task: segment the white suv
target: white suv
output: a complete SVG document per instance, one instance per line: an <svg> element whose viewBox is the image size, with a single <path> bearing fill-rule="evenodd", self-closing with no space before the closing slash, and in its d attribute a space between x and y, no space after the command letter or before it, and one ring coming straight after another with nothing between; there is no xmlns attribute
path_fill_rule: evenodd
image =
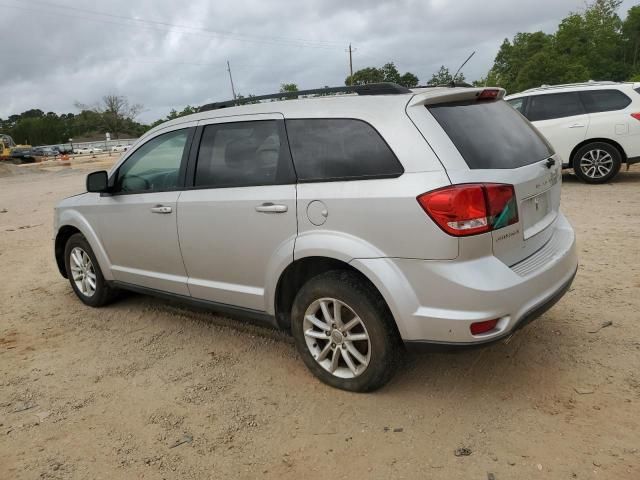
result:
<svg viewBox="0 0 640 480"><path fill-rule="evenodd" d="M453 88L408 89L392 84L344 88L349 94L327 95L340 89L319 90L322 97L236 106L227 101L202 108L201 112L164 123L142 136L110 171L94 172L87 177L87 192L61 201L55 210L55 254L59 270L85 305L104 306L120 288L182 300L229 314L249 317L292 332L301 357L312 372L327 384L353 391L373 390L389 380L404 344L478 345L502 339L545 311L566 292L578 268L573 230L560 211L561 165L545 141L530 123L503 101L503 89ZM251 101L292 95L276 94Z"/></svg>
<svg viewBox="0 0 640 480"><path fill-rule="evenodd" d="M506 97L507 101L533 123L547 139L562 159L564 167L573 169L579 178L588 183L604 183L612 179L619 171L622 163L632 164L640 161L640 83L588 82L589 83L551 86L544 86Z"/></svg>

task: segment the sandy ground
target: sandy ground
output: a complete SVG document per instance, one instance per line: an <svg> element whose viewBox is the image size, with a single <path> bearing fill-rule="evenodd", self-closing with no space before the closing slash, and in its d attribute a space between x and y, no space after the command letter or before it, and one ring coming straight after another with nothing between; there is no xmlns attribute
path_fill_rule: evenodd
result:
<svg viewBox="0 0 640 480"><path fill-rule="evenodd" d="M103 168L109 158L64 168L41 165L1 170L0 177L0 264L0 479L130 479L280 478L573 479L640 479L640 166L620 175L611 185L586 186L567 173L563 190L563 207L578 233L581 266L572 290L553 309L505 343L463 353L410 355L402 370L388 386L372 395L352 394L325 387L306 370L289 339L282 334L144 296L131 295L107 308L96 310L81 305L56 269L52 252L52 207L59 199L82 190L87 171ZM469 448L469 456L455 456L458 448ZM612 325L591 333L608 320Z"/></svg>

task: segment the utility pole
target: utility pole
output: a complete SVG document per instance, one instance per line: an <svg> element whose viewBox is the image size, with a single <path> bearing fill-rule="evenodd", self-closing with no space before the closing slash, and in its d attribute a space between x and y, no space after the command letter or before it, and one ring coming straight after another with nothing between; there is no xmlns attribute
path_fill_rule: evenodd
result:
<svg viewBox="0 0 640 480"><path fill-rule="evenodd" d="M230 81L233 97L234 101L235 100L237 99L234 86L231 72L230 65L229 61L227 59L227 64Z"/></svg>
<svg viewBox="0 0 640 480"><path fill-rule="evenodd" d="M350 42L348 50L349 56L350 79L350 83L352 86L353 80L353 73L352 54L352 46Z"/></svg>

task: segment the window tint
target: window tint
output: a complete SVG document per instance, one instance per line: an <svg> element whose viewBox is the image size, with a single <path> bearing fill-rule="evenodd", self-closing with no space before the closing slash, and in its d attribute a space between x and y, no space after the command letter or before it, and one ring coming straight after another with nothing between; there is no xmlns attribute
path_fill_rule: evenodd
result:
<svg viewBox="0 0 640 480"><path fill-rule="evenodd" d="M294 178L290 159L286 146L282 141L281 130L276 120L266 120L207 125L204 130L198 155L195 178L195 187L232 187L294 183Z"/></svg>
<svg viewBox="0 0 640 480"><path fill-rule="evenodd" d="M188 135L188 129L181 129L158 136L150 140L135 151L118 170L116 185L116 191L125 192L149 192L175 189L178 185L179 174L181 162Z"/></svg>
<svg viewBox="0 0 640 480"><path fill-rule="evenodd" d="M523 110L525 97L521 97L516 99L508 100L508 103L515 109L521 113L523 113Z"/></svg>
<svg viewBox="0 0 640 480"><path fill-rule="evenodd" d="M375 129L365 122L353 119L298 119L285 121L296 171L299 181L343 180L400 176L403 172L403 168L389 147Z"/></svg>
<svg viewBox="0 0 640 480"><path fill-rule="evenodd" d="M474 101L436 105L428 107L431 113L448 135L464 159L470 169L512 169L531 164L547 158L553 154L551 148L539 133L516 111L503 101L480 102Z"/></svg>
<svg viewBox="0 0 640 480"><path fill-rule="evenodd" d="M631 99L621 92L617 90L591 90L580 92L580 97L588 114L592 113L612 111L624 109L631 103Z"/></svg>
<svg viewBox="0 0 640 480"><path fill-rule="evenodd" d="M567 117L585 113L581 102L577 92L573 93L564 93L530 96L527 111L527 118L531 121L539 121L543 120Z"/></svg>

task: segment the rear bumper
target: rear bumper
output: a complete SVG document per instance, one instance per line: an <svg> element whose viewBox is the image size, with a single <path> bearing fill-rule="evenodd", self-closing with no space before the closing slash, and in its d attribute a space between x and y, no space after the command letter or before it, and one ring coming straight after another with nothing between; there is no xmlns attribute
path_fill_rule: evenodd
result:
<svg viewBox="0 0 640 480"><path fill-rule="evenodd" d="M561 213L554 226L556 230L548 243L532 256L510 267L495 257L490 256L468 261L428 261L404 259L378 259L358 260L355 266L362 268L369 277L383 275L379 287L393 314L404 342L423 342L431 344L460 345L474 345L492 342L503 338L543 313L566 293L576 273L578 263L574 231ZM499 319L495 329L480 335L471 335L470 328L471 323ZM383 268L383 262L392 262L391 268Z"/></svg>
<svg viewBox="0 0 640 480"><path fill-rule="evenodd" d="M441 342L421 341L412 340L404 342L406 347L411 350L427 350L431 351L441 346L448 347L479 347L491 345L510 336L542 315L558 302L570 288L577 272L577 268L569 280L556 292L548 299L541 304L536 306L526 313L511 330L499 336L491 338L487 340L471 343Z"/></svg>

